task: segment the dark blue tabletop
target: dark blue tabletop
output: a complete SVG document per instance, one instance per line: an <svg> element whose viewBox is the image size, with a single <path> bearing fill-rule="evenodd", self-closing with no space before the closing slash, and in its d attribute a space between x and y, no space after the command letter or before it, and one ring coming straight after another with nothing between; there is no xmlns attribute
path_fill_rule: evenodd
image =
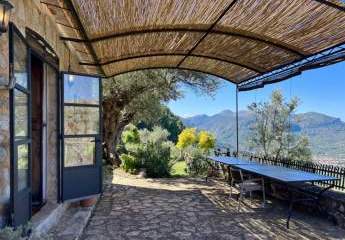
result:
<svg viewBox="0 0 345 240"><path fill-rule="evenodd" d="M266 177L276 180L289 183L306 182L312 182L331 181L339 180L334 177L326 176L317 174L289 168L277 166L262 164L252 164L250 165L237 165L236 167L246 171L260 175Z"/></svg>
<svg viewBox="0 0 345 240"><path fill-rule="evenodd" d="M308 172L279 166L270 165L257 163L258 162L246 160L234 157L220 156L209 156L208 158L211 160L232 166L235 166L240 169L256 174L273 179L278 181L290 183L307 182L335 181L339 179L334 177L326 176Z"/></svg>
<svg viewBox="0 0 345 240"><path fill-rule="evenodd" d="M208 156L209 159L218 162L223 163L229 165L241 165L256 164L255 162L247 160L240 159L235 157L219 156Z"/></svg>

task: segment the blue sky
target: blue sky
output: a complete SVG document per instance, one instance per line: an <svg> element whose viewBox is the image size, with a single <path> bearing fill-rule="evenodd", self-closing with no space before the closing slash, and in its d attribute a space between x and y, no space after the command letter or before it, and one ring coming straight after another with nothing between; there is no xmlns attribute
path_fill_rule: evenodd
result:
<svg viewBox="0 0 345 240"><path fill-rule="evenodd" d="M345 61L337 64L318 69L310 70L305 72L300 75L279 83L265 86L263 89L259 89L248 92L241 92L239 95L239 109L244 111L251 102L267 99L273 89L279 89L283 91L284 95L287 99L294 96L300 97L301 103L297 112L307 112L311 111L324 113L333 116L338 117L345 121ZM193 90L183 87L184 98L174 101L169 102L168 105L175 114L185 117L201 114L211 115L226 109L235 110L235 85L224 81L222 87L218 90L213 98L197 94Z"/></svg>

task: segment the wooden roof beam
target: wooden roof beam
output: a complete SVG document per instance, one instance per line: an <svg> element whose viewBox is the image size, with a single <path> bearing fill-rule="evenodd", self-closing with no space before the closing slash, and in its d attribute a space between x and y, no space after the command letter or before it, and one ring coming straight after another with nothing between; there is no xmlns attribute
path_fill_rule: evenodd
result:
<svg viewBox="0 0 345 240"><path fill-rule="evenodd" d="M341 11L345 11L345 3L343 6L341 5L336 4L332 2L325 0L313 0L318 2L320 2L318 3L324 4L328 6L332 7Z"/></svg>
<svg viewBox="0 0 345 240"><path fill-rule="evenodd" d="M84 39L73 38L67 37L60 37L61 40L65 41L78 42L82 42L86 43L88 42L93 43L119 37L123 37L127 36L138 35L148 33L173 32L189 32L206 33L207 30L198 29L178 28L171 28L169 29L151 29L132 31L131 32L119 33L92 39L88 40ZM276 40L272 41L251 33L246 34L237 32L230 32L216 29L208 32L214 34L219 34L228 36L232 36L247 39L264 43L284 50L300 57L304 57L308 54L297 48Z"/></svg>
<svg viewBox="0 0 345 240"><path fill-rule="evenodd" d="M80 34L81 34L82 38L86 40L86 45L91 54L93 58L96 63L99 63L99 60L93 47L89 40L84 27L77 13L71 0L64 0L65 4L67 5L74 17L77 22ZM102 67L100 66L99 68L102 74L105 76L105 73Z"/></svg>

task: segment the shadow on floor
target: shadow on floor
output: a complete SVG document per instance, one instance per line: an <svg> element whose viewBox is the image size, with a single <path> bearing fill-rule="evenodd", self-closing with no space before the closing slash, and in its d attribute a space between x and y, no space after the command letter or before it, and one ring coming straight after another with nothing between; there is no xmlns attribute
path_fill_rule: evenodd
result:
<svg viewBox="0 0 345 240"><path fill-rule="evenodd" d="M255 199L251 206L247 199L238 213L236 199L228 199L228 188L224 183L213 180L207 183L201 179L141 179L119 175L115 175L113 182L105 185L105 190L81 239L199 239L337 239L344 239L345 231L334 226L329 222L318 217L297 212L292 220L290 230L285 228L287 210L286 206L280 202L269 202L268 206L264 209L260 207L261 199Z"/></svg>

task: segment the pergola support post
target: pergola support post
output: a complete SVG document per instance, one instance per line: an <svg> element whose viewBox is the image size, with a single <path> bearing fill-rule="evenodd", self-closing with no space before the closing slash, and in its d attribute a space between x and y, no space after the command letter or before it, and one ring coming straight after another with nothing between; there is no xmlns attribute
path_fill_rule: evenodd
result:
<svg viewBox="0 0 345 240"><path fill-rule="evenodd" d="M237 156L238 158L239 150L239 124L238 109L238 91L239 93L238 85L236 85L236 150Z"/></svg>

